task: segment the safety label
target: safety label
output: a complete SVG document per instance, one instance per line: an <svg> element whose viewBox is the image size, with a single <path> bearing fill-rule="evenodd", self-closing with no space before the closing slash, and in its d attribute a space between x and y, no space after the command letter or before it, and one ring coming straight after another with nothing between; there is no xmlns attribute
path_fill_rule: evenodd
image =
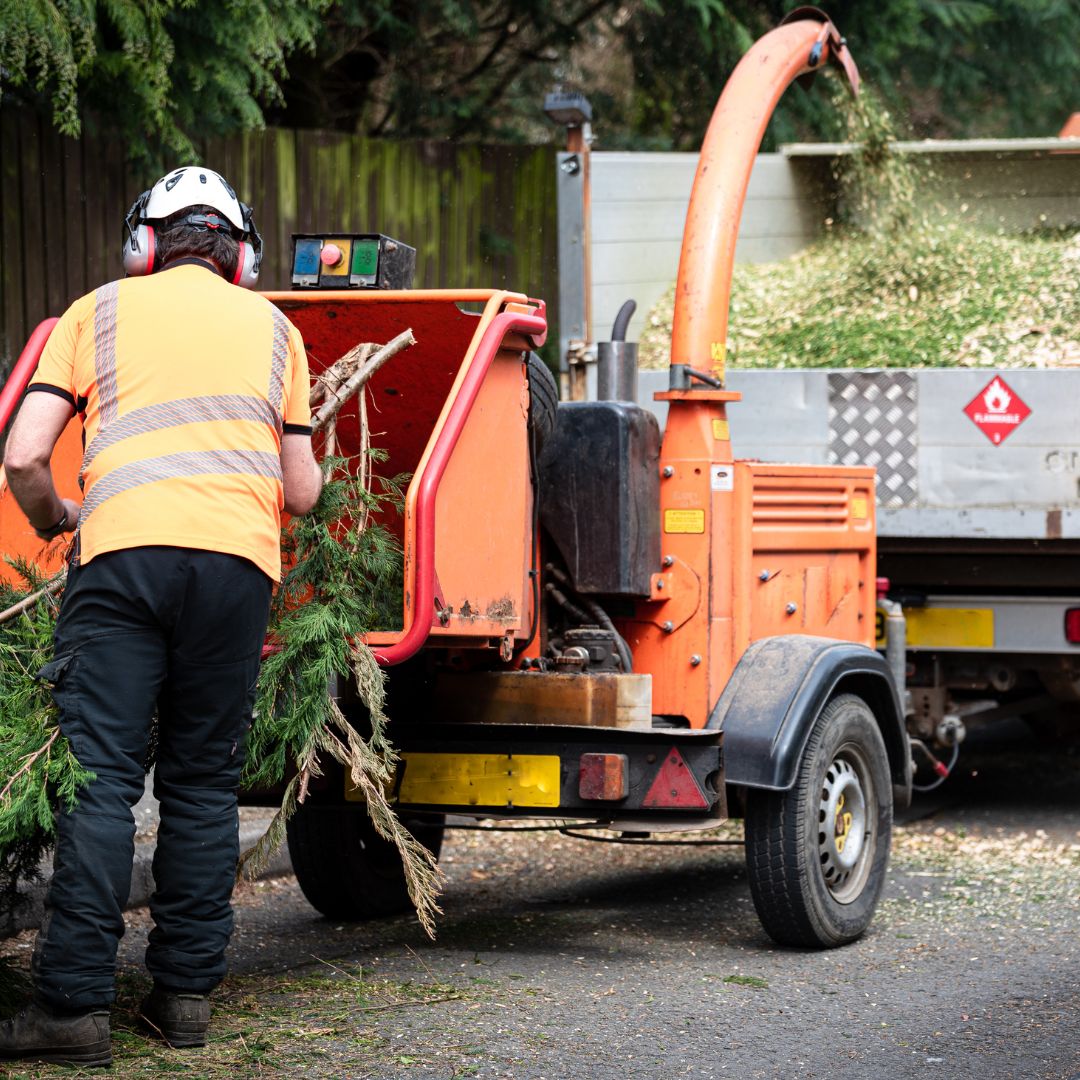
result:
<svg viewBox="0 0 1080 1080"><path fill-rule="evenodd" d="M1006 383L1000 376L995 376L987 386L962 410L994 445L999 445L1031 414L1031 410L1021 398Z"/></svg>
<svg viewBox="0 0 1080 1080"><path fill-rule="evenodd" d="M734 470L732 465L714 465L710 467L711 490L716 491L729 491L733 490L733 476Z"/></svg>
<svg viewBox="0 0 1080 1080"><path fill-rule="evenodd" d="M664 513L664 532L670 534L699 534L705 532L705 514L703 509L667 509Z"/></svg>

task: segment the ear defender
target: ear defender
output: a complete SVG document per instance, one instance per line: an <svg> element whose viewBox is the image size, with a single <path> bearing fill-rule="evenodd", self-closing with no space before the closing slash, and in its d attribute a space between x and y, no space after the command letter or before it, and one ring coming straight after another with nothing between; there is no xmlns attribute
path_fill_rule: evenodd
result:
<svg viewBox="0 0 1080 1080"><path fill-rule="evenodd" d="M139 224L130 230L123 249L123 265L127 276L144 276L154 272L156 245L153 225Z"/></svg>
<svg viewBox="0 0 1080 1080"><path fill-rule="evenodd" d="M244 203L240 203L245 232L245 238L241 240L236 272L232 283L251 290L256 287L262 260L262 240L254 221L254 217L251 207Z"/></svg>
<svg viewBox="0 0 1080 1080"><path fill-rule="evenodd" d="M144 211L152 190L146 190L138 196L126 214L124 222L125 237L123 243L123 264L125 272L130 276L142 276L153 273L156 247L153 227L145 222Z"/></svg>
<svg viewBox="0 0 1080 1080"><path fill-rule="evenodd" d="M239 243L239 250L236 271L232 279L232 284L247 288L254 288L257 282L259 269L259 261L252 244L245 240Z"/></svg>

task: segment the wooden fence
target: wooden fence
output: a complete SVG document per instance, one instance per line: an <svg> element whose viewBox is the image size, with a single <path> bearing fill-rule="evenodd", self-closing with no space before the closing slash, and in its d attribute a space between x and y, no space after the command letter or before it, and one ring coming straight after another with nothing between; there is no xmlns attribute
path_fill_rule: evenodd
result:
<svg viewBox="0 0 1080 1080"><path fill-rule="evenodd" d="M259 284L266 289L288 289L292 233L329 231L384 232L418 248L416 287L508 287L548 300L552 321L558 285L554 148L460 145L443 142L388 142L335 133L273 129L201 144L204 163L224 174L252 207L267 249ZM55 134L46 120L4 103L0 111L0 373L10 365L41 318L59 314L77 297L121 274L122 218L135 196L156 178L134 174L125 164L125 147L114 141L88 135L76 141Z"/></svg>

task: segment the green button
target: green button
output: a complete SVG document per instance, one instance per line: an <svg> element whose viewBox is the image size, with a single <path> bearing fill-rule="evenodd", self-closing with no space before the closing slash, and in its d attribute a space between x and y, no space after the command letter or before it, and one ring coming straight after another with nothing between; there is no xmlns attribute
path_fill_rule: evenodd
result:
<svg viewBox="0 0 1080 1080"><path fill-rule="evenodd" d="M351 275L375 276L377 272L379 251L379 245L377 240L358 240L354 243Z"/></svg>

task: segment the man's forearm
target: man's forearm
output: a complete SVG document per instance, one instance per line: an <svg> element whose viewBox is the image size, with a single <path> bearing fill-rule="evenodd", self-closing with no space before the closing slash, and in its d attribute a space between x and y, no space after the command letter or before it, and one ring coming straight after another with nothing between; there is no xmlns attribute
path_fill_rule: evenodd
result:
<svg viewBox="0 0 1080 1080"><path fill-rule="evenodd" d="M57 493L49 465L36 463L15 466L5 462L8 485L19 507L36 530L44 531L54 527L67 509Z"/></svg>

